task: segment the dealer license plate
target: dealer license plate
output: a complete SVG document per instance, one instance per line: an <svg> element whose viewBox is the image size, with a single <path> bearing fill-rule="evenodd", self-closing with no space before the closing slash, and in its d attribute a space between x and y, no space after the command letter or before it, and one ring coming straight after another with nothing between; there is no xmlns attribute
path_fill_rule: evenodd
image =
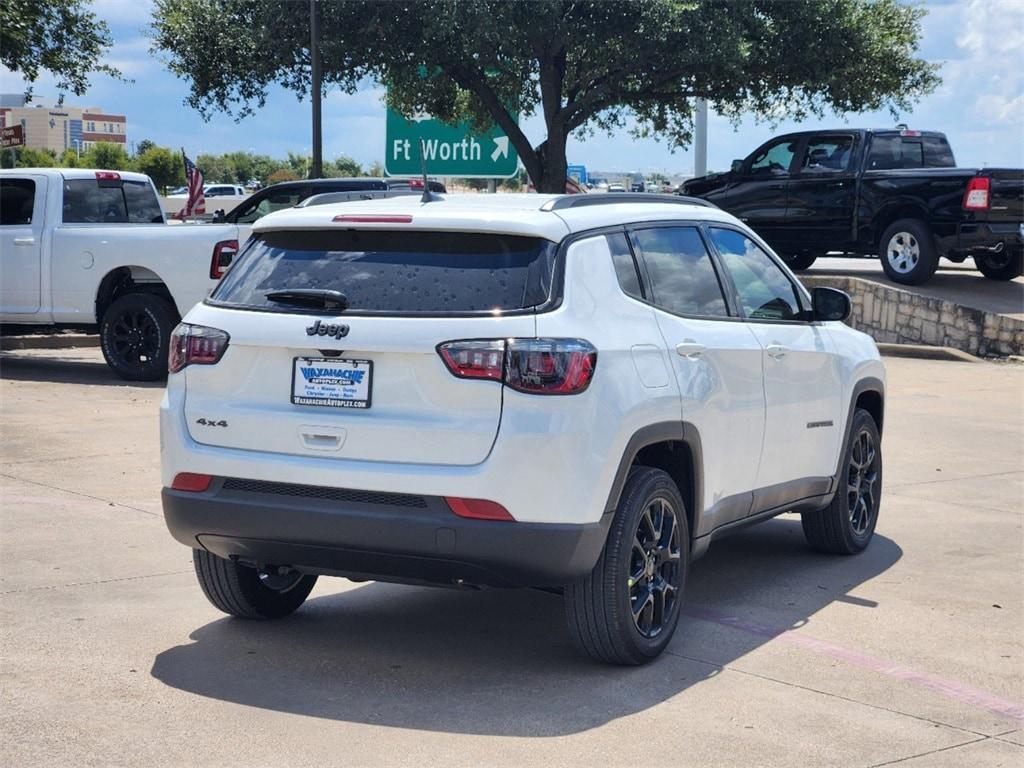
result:
<svg viewBox="0 0 1024 768"><path fill-rule="evenodd" d="M372 361L350 359L297 357L293 362L291 402L295 404L344 408L368 409L371 404L372 382Z"/></svg>

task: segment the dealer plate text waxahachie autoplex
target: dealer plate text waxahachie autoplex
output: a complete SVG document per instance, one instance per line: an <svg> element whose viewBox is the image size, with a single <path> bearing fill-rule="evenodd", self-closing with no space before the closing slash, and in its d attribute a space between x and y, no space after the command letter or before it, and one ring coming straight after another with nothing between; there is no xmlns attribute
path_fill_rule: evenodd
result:
<svg viewBox="0 0 1024 768"><path fill-rule="evenodd" d="M348 408L368 409L371 403L372 361L363 360L298 357L293 360L292 387L292 399L293 404Z"/></svg>

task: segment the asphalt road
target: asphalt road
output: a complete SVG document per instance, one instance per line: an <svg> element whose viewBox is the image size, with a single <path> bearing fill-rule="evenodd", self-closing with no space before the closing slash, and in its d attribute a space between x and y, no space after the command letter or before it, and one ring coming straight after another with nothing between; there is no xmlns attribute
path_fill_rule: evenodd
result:
<svg viewBox="0 0 1024 768"><path fill-rule="evenodd" d="M540 592L460 592L321 579L309 602L289 620L260 624L225 618L206 602L194 580L189 553L165 531L159 504L157 409L161 388L126 385L113 377L94 350L5 353L0 359L0 698L0 763L11 766L228 765L590 766L625 765L1019 766L1024 763L1024 536L1024 366L888 359L890 386L885 437L885 495L876 537L868 552L853 558L818 556L805 547L798 520L785 516L716 543L691 572L685 622L664 657L642 669L600 667L576 656L565 633L559 598Z"/></svg>
<svg viewBox="0 0 1024 768"><path fill-rule="evenodd" d="M818 259L811 268L800 274L817 275L848 275L888 283L900 289L931 297L945 299L959 304L1024 320L1024 276L1005 282L989 280L974 268L972 259L960 264L942 259L938 270L926 284L919 286L906 286L893 283L884 275L880 261L876 258L850 258L828 257Z"/></svg>

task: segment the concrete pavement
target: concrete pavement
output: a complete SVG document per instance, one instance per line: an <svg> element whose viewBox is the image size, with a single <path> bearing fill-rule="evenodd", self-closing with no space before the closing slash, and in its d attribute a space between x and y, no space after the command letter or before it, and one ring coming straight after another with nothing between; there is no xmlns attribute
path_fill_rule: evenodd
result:
<svg viewBox="0 0 1024 768"><path fill-rule="evenodd" d="M225 618L206 602L194 580L189 552L171 539L160 516L156 411L162 389L124 384L105 367L98 350L21 351L0 356L0 671L2 682L0 761L8 765L500 765L658 765L1015 766L1024 761L1024 537L1024 366L889 359L890 387L885 430L885 494L876 539L866 553L854 558L825 557L807 550L797 518L782 517L716 543L691 572L685 622L664 657L641 670L599 667L575 655L566 636L559 597L537 592L461 592L321 579L308 603L289 620L259 624Z"/></svg>

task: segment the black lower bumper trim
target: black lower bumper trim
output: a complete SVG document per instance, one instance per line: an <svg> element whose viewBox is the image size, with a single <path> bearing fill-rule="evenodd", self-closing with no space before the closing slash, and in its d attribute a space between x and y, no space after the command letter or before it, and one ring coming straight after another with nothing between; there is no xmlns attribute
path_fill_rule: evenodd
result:
<svg viewBox="0 0 1024 768"><path fill-rule="evenodd" d="M280 495L226 489L220 480L204 493L191 493L164 488L162 498L165 519L170 532L180 542L194 548L201 547L221 557L236 557L252 563L292 566L306 572L350 576L361 579L455 583L501 586L561 586L588 573L597 561L605 541L610 515L598 523L579 525L470 520L455 516L440 497L424 497L424 509L376 503L340 502L332 498L292 498Z"/></svg>

